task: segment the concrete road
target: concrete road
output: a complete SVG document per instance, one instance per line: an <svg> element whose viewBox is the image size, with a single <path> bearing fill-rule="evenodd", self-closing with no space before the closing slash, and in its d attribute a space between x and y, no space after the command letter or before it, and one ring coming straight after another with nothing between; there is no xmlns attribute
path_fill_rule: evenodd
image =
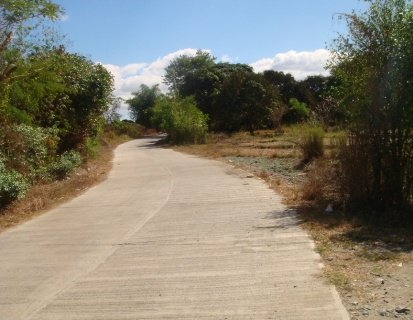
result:
<svg viewBox="0 0 413 320"><path fill-rule="evenodd" d="M116 151L113 168L107 180L79 197L41 216L1 234L0 239L0 320L33 319L37 320L80 319L295 319L349 319L335 290L320 278L319 256L314 252L312 243L298 225L293 213L282 206L280 197L259 180L219 162L203 159L152 146L154 139L143 139L122 144Z"/></svg>

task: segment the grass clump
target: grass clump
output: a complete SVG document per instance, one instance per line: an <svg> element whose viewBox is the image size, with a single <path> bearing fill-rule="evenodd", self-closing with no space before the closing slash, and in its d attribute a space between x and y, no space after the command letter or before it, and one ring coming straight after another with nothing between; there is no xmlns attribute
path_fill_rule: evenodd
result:
<svg viewBox="0 0 413 320"><path fill-rule="evenodd" d="M323 157L325 151L324 140L325 132L321 125L314 123L305 123L292 126L287 130L285 135L286 137L290 136L290 137L295 144L299 146L302 154L302 163L306 164L317 158Z"/></svg>
<svg viewBox="0 0 413 320"><path fill-rule="evenodd" d="M309 163L314 159L322 157L324 154L324 131L322 127L316 124L312 125L312 124L301 125L300 140L299 144L302 152L302 159L303 163Z"/></svg>

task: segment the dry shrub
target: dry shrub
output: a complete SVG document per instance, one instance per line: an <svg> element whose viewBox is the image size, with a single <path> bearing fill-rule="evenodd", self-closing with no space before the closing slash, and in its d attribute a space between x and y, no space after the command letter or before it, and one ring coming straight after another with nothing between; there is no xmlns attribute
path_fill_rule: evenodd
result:
<svg viewBox="0 0 413 320"><path fill-rule="evenodd" d="M211 143L213 144L223 142L229 138L228 134L224 133L208 133L207 136L207 143Z"/></svg>
<svg viewBox="0 0 413 320"><path fill-rule="evenodd" d="M349 196L349 206L357 208L363 207L363 204L371 202L371 183L372 177L370 165L372 161L369 148L366 147L365 142L368 138L350 135L346 139L342 139L338 147L338 157L342 170L341 182L345 193Z"/></svg>
<svg viewBox="0 0 413 320"><path fill-rule="evenodd" d="M315 204L323 204L331 203L336 207L342 205L343 201L343 198L340 186L340 175L337 163L333 160L321 159L315 159L307 168L307 180L302 184L301 196L303 200L311 202Z"/></svg>
<svg viewBox="0 0 413 320"><path fill-rule="evenodd" d="M303 162L308 163L314 159L322 157L324 154L324 141L323 143L324 135L324 131L322 127L318 125L303 125L301 129L301 135L299 144L303 154Z"/></svg>

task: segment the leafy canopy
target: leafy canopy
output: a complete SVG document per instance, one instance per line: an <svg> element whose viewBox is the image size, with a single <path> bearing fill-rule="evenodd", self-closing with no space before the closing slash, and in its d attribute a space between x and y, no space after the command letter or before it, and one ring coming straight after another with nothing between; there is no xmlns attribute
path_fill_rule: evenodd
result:
<svg viewBox="0 0 413 320"><path fill-rule="evenodd" d="M152 109L155 104L156 100L161 96L159 85L155 85L151 87L144 84L142 84L138 90L132 93L132 98L127 100L129 107L130 114L132 118L135 122L148 128L151 126L151 119L153 114Z"/></svg>

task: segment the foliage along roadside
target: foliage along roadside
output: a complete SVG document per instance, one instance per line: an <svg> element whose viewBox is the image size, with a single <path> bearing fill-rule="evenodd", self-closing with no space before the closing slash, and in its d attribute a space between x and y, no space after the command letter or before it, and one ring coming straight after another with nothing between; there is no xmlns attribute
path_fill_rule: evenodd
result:
<svg viewBox="0 0 413 320"><path fill-rule="evenodd" d="M361 215L370 216L373 221L382 217L401 221L402 216L412 219L413 189L413 36L413 2L408 0L371 0L369 9L364 13L353 13L344 15L349 31L347 35L340 35L332 45L333 57L330 63L331 72L338 79L340 84L335 91L335 97L341 107L346 109L349 116L347 141L343 144L339 159L342 170L342 180L347 204L350 209L359 211Z"/></svg>
<svg viewBox="0 0 413 320"><path fill-rule="evenodd" d="M81 165L66 173L63 179L38 182L31 185L26 185L27 190L22 198L10 202L7 206L0 207L0 232L15 225L32 218L57 205L77 196L82 193L90 187L104 180L109 172L111 167L112 152L116 146L128 140L142 136L144 132L142 127L132 123L121 121L115 121L120 123L105 125L104 129L99 138L99 143L96 149L95 157L88 157ZM63 161L62 165L55 169L61 170L66 168L66 163ZM132 137L127 134L132 132ZM15 178L12 183L16 183Z"/></svg>
<svg viewBox="0 0 413 320"><path fill-rule="evenodd" d="M113 95L113 77L103 66L92 61L79 54L68 52L62 44L54 31L52 22L63 14L63 8L49 0L29 1L7 0L0 3L0 208L24 196L31 185L49 183L56 179L63 179L74 169L89 159L97 156L102 135L108 131L106 122L112 122L111 134L126 134L137 136L141 133L140 127L135 124L123 124L118 118L108 119L107 115L110 107L117 102Z"/></svg>
<svg viewBox="0 0 413 320"><path fill-rule="evenodd" d="M182 144L191 143L196 144L205 142L208 128L207 125L207 116L200 111L195 104L195 100L193 97L189 97L177 100L175 99L165 97L157 100L153 108L152 122L156 128L166 131L168 135L168 141L175 144Z"/></svg>

